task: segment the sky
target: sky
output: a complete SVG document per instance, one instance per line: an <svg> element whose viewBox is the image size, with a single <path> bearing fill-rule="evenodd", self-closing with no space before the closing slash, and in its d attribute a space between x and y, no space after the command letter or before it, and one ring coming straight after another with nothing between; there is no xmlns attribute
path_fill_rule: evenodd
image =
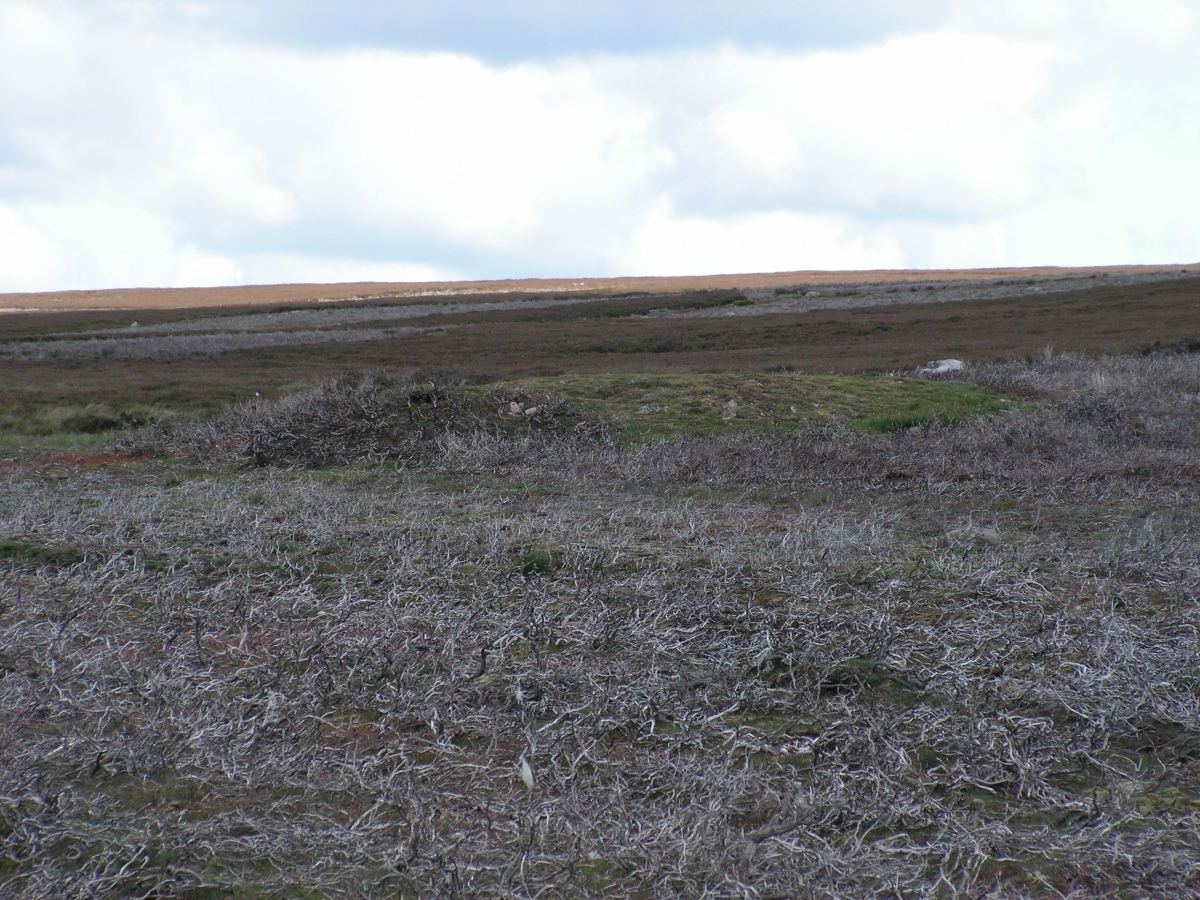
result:
<svg viewBox="0 0 1200 900"><path fill-rule="evenodd" d="M0 291L304 282L654 275L840 269L1191 263L1200 258L1200 0L739 0L488 0L339 0L0 0Z"/></svg>

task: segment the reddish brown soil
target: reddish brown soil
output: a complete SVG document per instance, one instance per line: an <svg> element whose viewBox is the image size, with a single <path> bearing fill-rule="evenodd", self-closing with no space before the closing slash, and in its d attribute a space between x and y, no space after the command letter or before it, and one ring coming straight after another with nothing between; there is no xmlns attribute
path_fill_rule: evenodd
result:
<svg viewBox="0 0 1200 900"><path fill-rule="evenodd" d="M1197 266L1170 265L1166 266L1120 266L1073 268L1047 267L946 270L807 271L700 276L494 280L490 281L311 284L240 286L208 288L147 288L0 294L0 309L45 310L151 310L257 306L370 296L408 296L438 292L446 293L549 292L578 291L604 293L640 292L665 293L692 290L770 288L790 286L907 281L989 280L1015 278L1059 277L1069 275L1174 273Z"/></svg>
<svg viewBox="0 0 1200 900"><path fill-rule="evenodd" d="M42 466L93 467L139 463L154 458L152 454L140 454L136 455L118 454L95 455L82 457L69 454L65 455L55 455L28 460L0 462L0 471L11 471L24 468L30 468Z"/></svg>

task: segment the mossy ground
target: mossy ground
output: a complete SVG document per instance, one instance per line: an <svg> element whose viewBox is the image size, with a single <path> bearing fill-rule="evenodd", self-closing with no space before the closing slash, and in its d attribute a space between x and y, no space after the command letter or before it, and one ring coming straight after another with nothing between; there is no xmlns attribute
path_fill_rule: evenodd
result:
<svg viewBox="0 0 1200 900"><path fill-rule="evenodd" d="M755 374L623 375L575 375L525 380L512 386L540 392L572 403L616 427L623 438L632 442L678 435L729 435L741 433L777 433L793 431L811 422L840 422L860 431L881 432L933 423L953 424L977 415L993 415L1012 403L990 391L974 385L889 376L823 376L786 373Z"/></svg>

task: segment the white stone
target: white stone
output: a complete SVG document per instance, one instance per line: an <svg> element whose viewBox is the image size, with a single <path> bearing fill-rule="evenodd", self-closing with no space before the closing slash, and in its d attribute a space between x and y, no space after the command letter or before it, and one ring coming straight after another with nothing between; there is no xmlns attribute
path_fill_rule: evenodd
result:
<svg viewBox="0 0 1200 900"><path fill-rule="evenodd" d="M917 374L926 375L935 375L961 371L965 369L965 365L963 361L958 359L950 358L948 359L935 360L928 363L923 367L917 370Z"/></svg>

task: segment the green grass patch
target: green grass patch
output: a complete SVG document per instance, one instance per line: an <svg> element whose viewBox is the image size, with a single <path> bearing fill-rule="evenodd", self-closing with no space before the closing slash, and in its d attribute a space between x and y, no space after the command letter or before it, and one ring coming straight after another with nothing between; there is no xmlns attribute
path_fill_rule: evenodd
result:
<svg viewBox="0 0 1200 900"><path fill-rule="evenodd" d="M20 435L42 436L57 435L90 435L101 434L127 427L136 427L169 420L176 416L175 411L166 408L134 403L116 405L100 402L85 403L50 403L27 406L14 405L0 413L0 431Z"/></svg>
<svg viewBox="0 0 1200 900"><path fill-rule="evenodd" d="M84 555L79 549L67 546L53 546L37 542L17 540L0 540L0 560L8 560L18 563L38 565L51 565L62 566L74 564L83 559Z"/></svg>
<svg viewBox="0 0 1200 900"><path fill-rule="evenodd" d="M81 455L93 450L99 451L111 444L112 434L71 434L31 435L0 431L0 458L16 459L30 457L42 457L74 454Z"/></svg>
<svg viewBox="0 0 1200 900"><path fill-rule="evenodd" d="M857 430L877 433L935 423L955 423L975 416L996 414L1010 405L995 393L974 385L897 377L829 376L775 373L751 375L717 374L661 375L575 375L523 380L520 387L562 399L611 424L626 441L640 442L679 434L700 435L789 432L815 421L841 422Z"/></svg>
<svg viewBox="0 0 1200 900"><path fill-rule="evenodd" d="M528 578L551 575L557 566L551 555L547 550L540 548L532 548L523 554L520 560L510 566L509 573L519 573Z"/></svg>

